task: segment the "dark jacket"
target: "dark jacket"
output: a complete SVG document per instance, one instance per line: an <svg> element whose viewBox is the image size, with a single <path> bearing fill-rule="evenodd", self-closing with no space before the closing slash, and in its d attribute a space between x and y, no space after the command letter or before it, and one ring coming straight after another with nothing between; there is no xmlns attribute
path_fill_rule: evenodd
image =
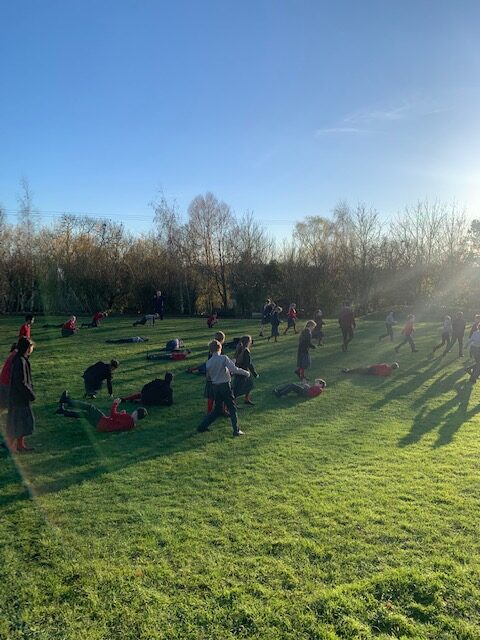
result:
<svg viewBox="0 0 480 640"><path fill-rule="evenodd" d="M30 363L28 358L21 356L17 353L12 362L10 389L10 393L9 400L10 406L28 406L31 402L35 401L35 396L33 388Z"/></svg>
<svg viewBox="0 0 480 640"><path fill-rule="evenodd" d="M103 380L106 380L109 395L113 394L112 385L112 370L111 365L100 361L86 369L82 376L89 387L94 388L99 388Z"/></svg>
<svg viewBox="0 0 480 640"><path fill-rule="evenodd" d="M155 379L143 386L141 393L142 403L148 406L159 405L164 404L170 407L173 403L173 392L170 386L170 380Z"/></svg>
<svg viewBox="0 0 480 640"><path fill-rule="evenodd" d="M250 372L255 378L259 376L255 368L251 359L251 354L248 349L244 349L241 354L239 358L237 358L235 362L236 366L242 369L250 371Z"/></svg>
<svg viewBox="0 0 480 640"><path fill-rule="evenodd" d="M339 324L341 328L355 328L356 326L354 315L351 309L346 308L341 311L339 318Z"/></svg>
<svg viewBox="0 0 480 640"><path fill-rule="evenodd" d="M463 337L465 332L466 325L466 321L463 317L461 318L453 318L452 321L452 335L456 337Z"/></svg>
<svg viewBox="0 0 480 640"><path fill-rule="evenodd" d="M161 296L155 296L154 299L154 312L159 314L163 313L164 307L165 299L162 294Z"/></svg>
<svg viewBox="0 0 480 640"><path fill-rule="evenodd" d="M317 347L312 343L312 333L310 329L306 328L301 332L299 337L298 352L299 356L301 354L308 353L309 349Z"/></svg>

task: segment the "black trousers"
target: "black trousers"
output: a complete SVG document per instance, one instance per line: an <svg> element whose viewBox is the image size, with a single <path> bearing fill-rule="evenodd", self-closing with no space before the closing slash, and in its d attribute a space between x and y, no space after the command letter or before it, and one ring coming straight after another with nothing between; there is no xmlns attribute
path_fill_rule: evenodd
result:
<svg viewBox="0 0 480 640"><path fill-rule="evenodd" d="M454 334L448 346L445 351L445 353L448 353L453 347L458 340L459 356L463 356L463 345L464 335L456 335Z"/></svg>
<svg viewBox="0 0 480 640"><path fill-rule="evenodd" d="M235 434L238 430L237 411L231 386L231 385L228 381L227 383L217 384L212 385L214 396L214 410L206 416L197 429L200 432L207 430L208 426L214 422L219 417L223 416L223 404L225 404L228 409L230 415L232 427Z"/></svg>
<svg viewBox="0 0 480 640"><path fill-rule="evenodd" d="M393 325L388 323L385 323L386 331L386 333L380 336L380 339L384 339L386 337L390 337L390 339L392 342L394 338L393 333Z"/></svg>
<svg viewBox="0 0 480 640"><path fill-rule="evenodd" d="M400 343L399 343L395 349L397 351L404 345L408 343L410 345L412 352L415 351L415 344L411 336L409 335L410 336L405 336L404 340Z"/></svg>

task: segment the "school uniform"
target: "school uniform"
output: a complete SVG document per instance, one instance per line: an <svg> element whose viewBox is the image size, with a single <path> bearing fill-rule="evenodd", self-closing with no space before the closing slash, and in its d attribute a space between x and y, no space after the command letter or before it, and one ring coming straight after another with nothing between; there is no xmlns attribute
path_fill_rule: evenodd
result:
<svg viewBox="0 0 480 640"><path fill-rule="evenodd" d="M270 320L271 324L271 337L278 337L279 335L279 326L281 322L279 315L279 312L274 311L272 315Z"/></svg>
<svg viewBox="0 0 480 640"><path fill-rule="evenodd" d="M32 434L35 426L35 420L32 408L32 403L35 399L33 387L30 362L27 356L20 356L17 352L12 361L8 412L6 433L9 438L14 439L21 438Z"/></svg>
<svg viewBox="0 0 480 640"><path fill-rule="evenodd" d="M67 337L71 336L75 334L77 328L76 323L76 321L70 320L67 321L67 322L63 324L61 332L62 337Z"/></svg>
<svg viewBox="0 0 480 640"><path fill-rule="evenodd" d="M287 315L287 329L292 328L296 329L296 325L297 313L295 309L289 309Z"/></svg>
<svg viewBox="0 0 480 640"><path fill-rule="evenodd" d="M307 369L311 367L311 362L310 349L316 348L312 341L312 334L310 328L305 328L300 334L298 347L297 354L297 369Z"/></svg>
<svg viewBox="0 0 480 640"><path fill-rule="evenodd" d="M235 398L239 397L243 395L247 396L252 390L254 385L253 382L253 378L259 376L253 364L250 351L248 349L244 349L239 359L237 359L235 363L237 367L250 372L250 377L235 375L232 383L233 394Z"/></svg>
<svg viewBox="0 0 480 640"><path fill-rule="evenodd" d="M82 376L84 379L85 393L88 395L95 395L101 388L104 380L106 380L108 392L111 396L113 392L112 385L112 370L111 365L100 361L86 369Z"/></svg>
<svg viewBox="0 0 480 640"><path fill-rule="evenodd" d="M352 310L345 308L347 309L343 309L339 317L339 324L341 329L343 340L343 349L346 350L349 342L353 340L354 334L354 329L356 328L356 324L353 312Z"/></svg>
<svg viewBox="0 0 480 640"><path fill-rule="evenodd" d="M215 352L208 361L206 366L207 370L207 376L211 381L213 389L214 401L215 402L213 411L206 416L197 429L200 432L206 431L211 423L223 414L223 404L225 404L229 412L234 435L240 435L238 427L237 410L234 400L231 385L231 375L234 374L248 376L248 372L238 367L226 356Z"/></svg>
<svg viewBox="0 0 480 640"><path fill-rule="evenodd" d="M402 333L404 336L404 340L395 347L396 353L404 344L408 343L410 345L412 353L416 351L415 344L412 337L414 330L413 321L408 319L404 326Z"/></svg>
<svg viewBox="0 0 480 640"><path fill-rule="evenodd" d="M458 343L459 353L459 357L463 357L463 344L466 327L466 320L462 317L457 317L452 319L452 336L451 341L445 353L449 352L453 347L456 341Z"/></svg>
<svg viewBox="0 0 480 640"><path fill-rule="evenodd" d="M312 398L317 397L323 393L323 388L319 385L310 385L308 382L304 381L299 383L292 383L286 384L275 389L274 392L277 397L287 396L291 392L293 392L300 396L307 398Z"/></svg>
<svg viewBox="0 0 480 640"><path fill-rule="evenodd" d="M8 356L5 361L2 367L0 374L0 409L8 409L9 401L10 389L11 377L12 363L18 351L15 348Z"/></svg>
<svg viewBox="0 0 480 640"><path fill-rule="evenodd" d="M19 332L19 340L21 337L25 337L29 339L30 339L31 335L31 326L30 324L25 322L21 326Z"/></svg>

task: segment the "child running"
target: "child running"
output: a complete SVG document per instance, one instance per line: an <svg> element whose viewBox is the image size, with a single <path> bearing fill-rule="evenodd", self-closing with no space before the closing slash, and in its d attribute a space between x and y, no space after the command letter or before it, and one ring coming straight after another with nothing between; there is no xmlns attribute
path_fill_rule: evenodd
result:
<svg viewBox="0 0 480 640"><path fill-rule="evenodd" d="M249 371L251 375L248 377L236 375L234 377L232 389L235 398L245 395L244 403L247 405L254 405L254 403L251 399L251 392L254 387L252 377L258 378L258 374L252 362L250 349L252 344L252 337L248 335L241 337L235 353L235 365L244 370Z"/></svg>
<svg viewBox="0 0 480 640"><path fill-rule="evenodd" d="M472 384L475 384L480 374L480 329L476 329L471 336L467 344L467 348L470 348L470 354L474 359L475 363L471 366L466 368L466 372L470 374L470 378L469 382Z"/></svg>
<svg viewBox="0 0 480 640"><path fill-rule="evenodd" d="M212 382L208 374L207 369L206 362L205 365L205 369L206 381L204 391L204 397L207 398L207 413L211 413L213 409L214 405L214 391ZM225 335L222 331L215 332L214 340L220 344L220 354L223 354L223 347L225 340ZM207 356L207 363L213 355L209 348L209 352ZM190 370L193 374L195 371Z"/></svg>
<svg viewBox="0 0 480 640"><path fill-rule="evenodd" d="M271 316L270 323L271 321L271 335L267 338L267 342L269 342L271 338L274 338L274 342L278 342L279 332L279 326L282 321L279 316L283 309L279 306L276 306Z"/></svg>
<svg viewBox="0 0 480 640"><path fill-rule="evenodd" d="M410 345L412 353L418 351L413 340L412 336L414 332L414 326L415 316L411 313L407 318L405 325L402 331L404 338L395 348L396 353L398 353L399 349L404 345L408 343Z"/></svg>
<svg viewBox="0 0 480 640"><path fill-rule="evenodd" d="M290 328L294 328L294 333L297 334L296 325L297 316L296 305L295 303L291 303L288 310L287 315L287 327L285 330L283 335L286 335Z"/></svg>
<svg viewBox="0 0 480 640"><path fill-rule="evenodd" d="M312 341L312 332L315 328L316 324L313 320L309 320L306 324L304 329L300 334L297 355L297 369L294 371L300 380L305 380L305 369L310 368L311 364L310 349L316 348Z"/></svg>
<svg viewBox="0 0 480 640"><path fill-rule="evenodd" d="M218 322L218 318L216 313L212 313L214 314L209 315L207 319L207 325L208 329L210 329Z"/></svg>
<svg viewBox="0 0 480 640"><path fill-rule="evenodd" d="M356 328L356 324L353 312L349 304L345 304L340 314L338 321L341 329L342 335L342 351L346 352L348 348L348 344L353 340L354 336L354 329Z"/></svg>
<svg viewBox="0 0 480 640"><path fill-rule="evenodd" d="M385 320L386 333L379 336L379 341L380 341L387 337L390 337L390 341L394 341L393 326L397 323L394 316L394 311L390 311L386 317Z"/></svg>
<svg viewBox="0 0 480 640"><path fill-rule="evenodd" d="M211 357L207 363L207 376L211 381L213 389L214 401L214 409L204 419L197 428L197 432L204 432L209 430L209 425L222 415L223 411L223 403L227 406L232 424L233 436L240 436L245 434L238 428L237 409L234 400L231 385L231 375L234 374L249 377L251 373L238 367L226 356L221 354L221 345L217 340L213 340L209 346Z"/></svg>
<svg viewBox="0 0 480 640"><path fill-rule="evenodd" d="M449 345L446 349L444 353L446 354L452 349L456 342L458 342L459 357L463 357L463 344L466 326L466 323L463 312L459 311L453 319L452 322L452 337L451 341Z"/></svg>
<svg viewBox="0 0 480 640"><path fill-rule="evenodd" d="M452 320L450 315L446 315L443 322L441 336L441 342L432 348L434 354L437 350L445 345L445 352L447 352L450 346L451 339L452 333Z"/></svg>
<svg viewBox="0 0 480 640"><path fill-rule="evenodd" d="M263 338L263 327L266 325L271 323L271 317L275 307L275 303L269 298L267 298L262 311L262 318L261 320L259 336Z"/></svg>

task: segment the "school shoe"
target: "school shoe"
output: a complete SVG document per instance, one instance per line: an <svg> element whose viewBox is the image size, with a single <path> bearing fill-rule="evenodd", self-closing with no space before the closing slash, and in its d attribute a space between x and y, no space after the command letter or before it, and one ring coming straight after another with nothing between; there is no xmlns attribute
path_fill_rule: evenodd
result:
<svg viewBox="0 0 480 640"><path fill-rule="evenodd" d="M61 406L68 402L69 394L68 390L64 390L61 395L59 401L59 405Z"/></svg>
<svg viewBox="0 0 480 640"><path fill-rule="evenodd" d="M237 429L237 430L233 432L233 437L237 437L239 436L246 435L244 434L246 433L239 429Z"/></svg>

